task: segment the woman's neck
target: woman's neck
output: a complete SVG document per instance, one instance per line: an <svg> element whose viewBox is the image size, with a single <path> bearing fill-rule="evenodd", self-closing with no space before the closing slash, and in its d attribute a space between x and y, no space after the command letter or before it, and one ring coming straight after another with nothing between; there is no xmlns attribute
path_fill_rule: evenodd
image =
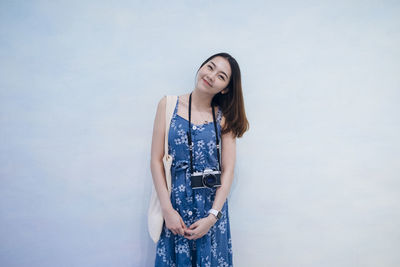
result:
<svg viewBox="0 0 400 267"><path fill-rule="evenodd" d="M211 106L211 103L213 96L211 96L207 94L203 94L200 92L196 90L195 89L192 93L192 107L194 106L195 109L199 111L209 111Z"/></svg>

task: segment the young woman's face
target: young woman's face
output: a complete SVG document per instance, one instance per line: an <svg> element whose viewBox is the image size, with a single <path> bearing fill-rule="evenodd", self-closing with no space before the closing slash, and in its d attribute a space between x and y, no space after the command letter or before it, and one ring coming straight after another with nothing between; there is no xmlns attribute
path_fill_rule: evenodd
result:
<svg viewBox="0 0 400 267"><path fill-rule="evenodd" d="M224 57L217 56L210 60L199 69L197 76L197 88L207 93L214 95L220 92L225 94L228 90L226 88L229 83L231 76L231 69L228 61Z"/></svg>

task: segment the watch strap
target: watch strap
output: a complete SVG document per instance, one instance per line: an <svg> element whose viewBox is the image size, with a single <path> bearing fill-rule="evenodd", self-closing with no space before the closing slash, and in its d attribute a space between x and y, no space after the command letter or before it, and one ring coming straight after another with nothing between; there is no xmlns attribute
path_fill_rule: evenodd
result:
<svg viewBox="0 0 400 267"><path fill-rule="evenodd" d="M218 220L222 217L222 213L219 211L215 209L211 209L207 212L213 214L217 219Z"/></svg>

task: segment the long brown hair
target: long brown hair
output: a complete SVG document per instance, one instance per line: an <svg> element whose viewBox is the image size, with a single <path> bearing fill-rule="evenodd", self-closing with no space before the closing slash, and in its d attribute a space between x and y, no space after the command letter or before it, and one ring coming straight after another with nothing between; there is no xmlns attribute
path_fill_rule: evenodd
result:
<svg viewBox="0 0 400 267"><path fill-rule="evenodd" d="M221 52L223 53L218 53L211 56L202 63L197 72L199 71L202 66L215 57L220 56L224 58L229 62L231 69L231 77L227 87L228 88L228 92L224 94L218 93L213 97L212 102L215 106L217 105L221 107L222 112L225 118L225 124L221 130L221 134L232 132L235 137L242 137L245 132L249 129L249 123L246 116L245 112L243 96L242 92L241 79L241 74L239 66L236 60L232 56L227 53Z"/></svg>

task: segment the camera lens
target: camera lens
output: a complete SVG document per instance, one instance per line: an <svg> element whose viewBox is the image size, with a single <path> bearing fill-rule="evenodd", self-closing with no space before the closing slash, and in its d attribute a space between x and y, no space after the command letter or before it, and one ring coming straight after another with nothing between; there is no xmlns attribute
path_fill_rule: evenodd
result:
<svg viewBox="0 0 400 267"><path fill-rule="evenodd" d="M208 175L203 176L203 184L206 186L211 188L212 187L216 184L217 179L215 175L211 174L206 174Z"/></svg>
<svg viewBox="0 0 400 267"><path fill-rule="evenodd" d="M213 175L209 175L205 178L207 179L207 183L212 184L210 183L215 183L216 181L216 177Z"/></svg>

